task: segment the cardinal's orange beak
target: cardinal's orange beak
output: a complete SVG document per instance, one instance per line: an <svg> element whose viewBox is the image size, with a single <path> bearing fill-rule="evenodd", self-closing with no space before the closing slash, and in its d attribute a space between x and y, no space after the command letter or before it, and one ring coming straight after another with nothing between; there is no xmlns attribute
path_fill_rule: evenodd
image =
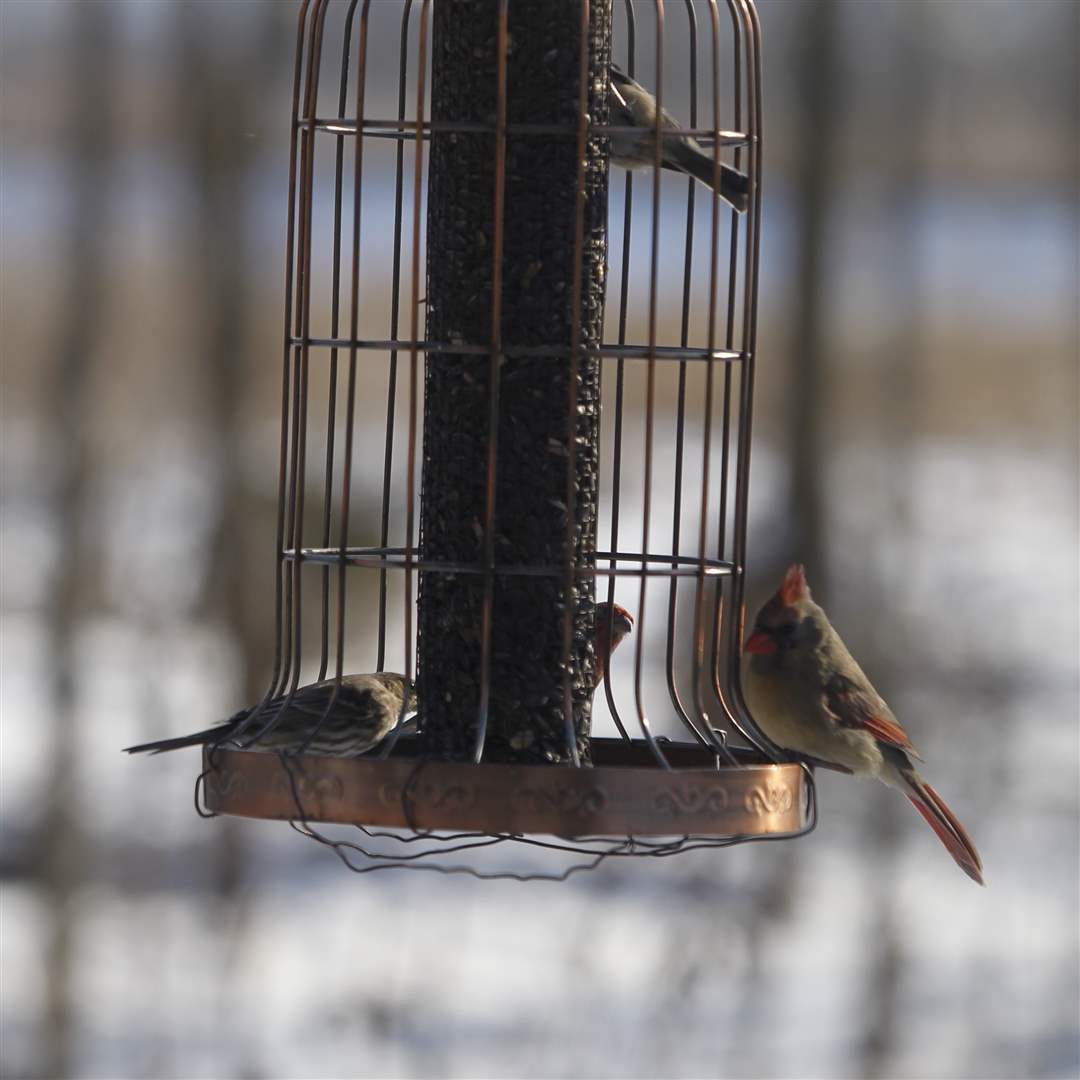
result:
<svg viewBox="0 0 1080 1080"><path fill-rule="evenodd" d="M751 634L743 646L744 652L754 654L769 654L777 651L777 645L775 641L768 633L758 630Z"/></svg>

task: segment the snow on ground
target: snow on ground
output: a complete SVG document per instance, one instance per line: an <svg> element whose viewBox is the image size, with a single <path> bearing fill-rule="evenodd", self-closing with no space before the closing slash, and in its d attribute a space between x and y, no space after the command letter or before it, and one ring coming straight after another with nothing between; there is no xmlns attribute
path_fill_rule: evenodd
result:
<svg viewBox="0 0 1080 1080"><path fill-rule="evenodd" d="M190 808L195 754L131 760L118 752L128 741L229 712L237 692L220 636L212 627L158 624L152 633L119 616L90 622L79 639L85 670L78 710L86 884L72 903L79 1077L674 1076L860 1076L862 1041L874 1010L881 874L899 944L888 1075L900 1077L1064 1077L1078 1074L1078 900L1075 651L1044 649L1046 639L1076 643L1075 611L1056 601L1076 570L1059 546L1046 545L1039 561L1018 561L1016 549L1069 530L1056 481L1011 453L988 463L1009 489L1031 488L1015 517L1005 515L979 477L988 460L937 447L921 465L911 545L929 537L905 604L910 648L897 665L898 705L928 760L927 771L969 827L985 859L988 887L981 891L956 870L928 830L893 791L831 775L820 777L820 827L804 841L691 854L675 859L613 862L561 885L492 882L422 873L348 874L330 853L271 823L201 821ZM6 847L38 814L49 761L40 686L47 672L41 626L27 614L4 617L3 779ZM30 884L7 880L2 887L5 1064L12 1077L32 1055L44 992L42 957L48 940L47 897ZM226 829L241 841L239 889L227 901L215 892ZM890 852L874 851L862 819L880 812L900 815L899 840ZM532 849L499 850L476 864L552 869L552 859ZM957 587L978 615L958 632L941 605ZM855 454L834 466L844 479L873 466ZM962 504L994 528L975 528L955 511ZM836 556L841 572L855 555L847 549ZM973 702L967 685L989 684Z"/></svg>

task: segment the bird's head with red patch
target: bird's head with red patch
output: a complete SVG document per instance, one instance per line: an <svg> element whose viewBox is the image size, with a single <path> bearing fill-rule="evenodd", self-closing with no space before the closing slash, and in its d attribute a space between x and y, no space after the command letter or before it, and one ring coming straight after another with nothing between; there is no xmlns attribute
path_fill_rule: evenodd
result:
<svg viewBox="0 0 1080 1080"><path fill-rule="evenodd" d="M597 605L595 617L596 621L596 647L597 667L596 684L601 683L607 668L607 660L621 642L633 630L634 620L627 610L618 604L604 602Z"/></svg>
<svg viewBox="0 0 1080 1080"><path fill-rule="evenodd" d="M617 603L610 604L604 602L597 605L596 612L596 632L598 641L602 642L607 640L610 623L611 645L610 649L597 649L602 656L614 650L625 637L632 631L634 624L633 618L628 611Z"/></svg>
<svg viewBox="0 0 1080 1080"><path fill-rule="evenodd" d="M765 655L772 654L794 647L797 641L798 629L806 614L806 605L812 600L803 565L793 564L787 571L778 590L758 612L752 631L744 645L744 652L752 654Z"/></svg>

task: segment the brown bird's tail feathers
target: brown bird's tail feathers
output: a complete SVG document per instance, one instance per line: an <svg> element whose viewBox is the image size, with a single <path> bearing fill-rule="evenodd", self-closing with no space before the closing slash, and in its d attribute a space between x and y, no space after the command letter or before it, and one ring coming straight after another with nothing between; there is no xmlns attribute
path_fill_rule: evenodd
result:
<svg viewBox="0 0 1080 1080"><path fill-rule="evenodd" d="M187 747L215 743L220 740L223 746L227 744L229 736L237 732L242 721L247 715L246 710L238 721L232 721L192 734L159 740L124 748L124 752L131 754L142 753L157 754ZM401 722L398 734L410 736L418 733L417 717L410 717ZM309 727L300 731L292 741L298 745L304 745L308 731L318 733L314 721ZM279 745L270 743L262 744L257 740L247 749L282 749ZM313 754L332 752L315 739L309 752ZM259 728L256 724L249 732L245 733L245 739L252 739Z"/></svg>
<svg viewBox="0 0 1080 1080"><path fill-rule="evenodd" d="M140 753L150 753L155 754L191 746L200 745L210 740L212 735L209 731L205 731L185 736L160 740L124 748L124 752L131 754Z"/></svg>
<svg viewBox="0 0 1080 1080"><path fill-rule="evenodd" d="M154 754L165 752L190 746L194 746L213 742L219 738L227 735L238 726L238 721L231 721L199 732L177 737L164 739L124 748L124 752L131 754L148 752Z"/></svg>
<svg viewBox="0 0 1080 1080"><path fill-rule="evenodd" d="M677 142L672 139L668 154L671 165L687 173L709 187L713 188L714 172L714 161L712 156L688 141ZM747 210L749 200L749 181L746 175L722 162L720 166L719 195L741 214Z"/></svg>
<svg viewBox="0 0 1080 1080"><path fill-rule="evenodd" d="M980 885L984 885L981 860L972 841L959 821L936 791L913 771L905 771L901 774L911 790L907 797L933 830L959 867L973 880Z"/></svg>

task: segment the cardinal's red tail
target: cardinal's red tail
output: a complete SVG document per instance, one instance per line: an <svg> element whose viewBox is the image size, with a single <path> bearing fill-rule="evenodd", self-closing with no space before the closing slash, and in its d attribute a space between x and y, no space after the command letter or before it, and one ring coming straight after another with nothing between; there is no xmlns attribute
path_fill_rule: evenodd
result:
<svg viewBox="0 0 1080 1080"><path fill-rule="evenodd" d="M956 863L966 874L980 885L984 885L981 860L973 843L958 819L932 787L912 772L902 774L911 789L908 798L934 831Z"/></svg>

